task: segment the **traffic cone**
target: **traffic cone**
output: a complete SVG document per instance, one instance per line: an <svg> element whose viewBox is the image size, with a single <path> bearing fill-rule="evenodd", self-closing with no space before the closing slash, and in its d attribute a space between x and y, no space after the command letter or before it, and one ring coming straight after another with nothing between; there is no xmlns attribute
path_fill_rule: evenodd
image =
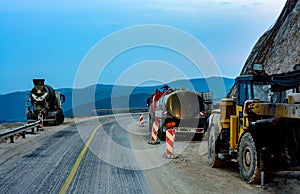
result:
<svg viewBox="0 0 300 194"><path fill-rule="evenodd" d="M143 115L144 114L140 113L140 119L139 117L140 124L143 128L144 126Z"/></svg>
<svg viewBox="0 0 300 194"><path fill-rule="evenodd" d="M175 133L176 133L175 129L168 129L166 132L166 153L164 155L165 158L170 159L174 159L178 157L179 156L175 156L174 151L174 147Z"/></svg>
<svg viewBox="0 0 300 194"><path fill-rule="evenodd" d="M152 130L151 139L148 143L153 145L158 144L160 143L158 142L157 141L158 125L158 119L156 116L152 126Z"/></svg>

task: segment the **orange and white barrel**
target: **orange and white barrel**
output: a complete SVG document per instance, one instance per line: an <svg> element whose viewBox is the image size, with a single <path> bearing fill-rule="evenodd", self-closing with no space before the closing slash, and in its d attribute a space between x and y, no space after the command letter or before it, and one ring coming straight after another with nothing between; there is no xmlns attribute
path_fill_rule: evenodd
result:
<svg viewBox="0 0 300 194"><path fill-rule="evenodd" d="M174 155L174 143L175 135L176 131L173 129L168 129L166 132L166 154L169 155Z"/></svg>
<svg viewBox="0 0 300 194"><path fill-rule="evenodd" d="M169 129L167 130L166 131L166 152L164 156L166 157L164 158L170 159L174 159L178 157L176 155L175 157L174 150L174 143L176 130L174 129Z"/></svg>
<svg viewBox="0 0 300 194"><path fill-rule="evenodd" d="M141 113L140 112L139 122L140 120L140 125L143 126L144 126L143 114Z"/></svg>
<svg viewBox="0 0 300 194"><path fill-rule="evenodd" d="M151 140L147 143L152 144L157 144L160 142L157 142L158 127L158 119L159 118L155 117L152 127L152 129Z"/></svg>

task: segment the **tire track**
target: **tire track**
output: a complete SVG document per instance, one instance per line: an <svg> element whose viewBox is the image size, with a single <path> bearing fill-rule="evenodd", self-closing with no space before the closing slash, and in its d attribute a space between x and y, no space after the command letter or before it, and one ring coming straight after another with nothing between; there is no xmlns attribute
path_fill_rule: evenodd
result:
<svg viewBox="0 0 300 194"><path fill-rule="evenodd" d="M91 144L90 148L82 160L77 172L72 183L69 188L68 193L120 193L151 193L144 175L141 170L134 170L133 165L136 169L136 163L130 149L130 140L127 131L114 122L103 126L103 129L98 130ZM120 146L124 147L128 149L126 152L119 152ZM106 135L109 138L102 138ZM123 165L126 168L122 168Z"/></svg>
<svg viewBox="0 0 300 194"><path fill-rule="evenodd" d="M78 141L80 139L75 127L70 127L59 132L47 139L45 143L31 151L31 152L15 156L3 164L1 164L2 172L0 182L1 188L1 192L6 193L49 193L56 192L61 186L63 181L66 177L67 172L70 170L70 166L74 163L74 158L79 154L75 150L79 149L84 145L82 141ZM57 138L57 135L62 135L66 131L68 138ZM63 145L69 145L67 146L61 146Z"/></svg>
<svg viewBox="0 0 300 194"><path fill-rule="evenodd" d="M69 175L85 144L83 140L90 136L95 128L99 123L97 119L93 119L86 122L83 122L72 126L68 126L61 130L52 134L45 138L40 143L30 144L33 142L28 142L28 147L27 151L22 150L18 153L8 158L1 158L0 171L0 181L1 189L0 193L58 193ZM81 161L68 189L66 193L151 193L146 180L142 171L122 168L113 165L106 162L111 160L117 163L124 163L129 167L136 165L134 159L130 150L121 154L121 157L115 154L116 151L120 145L130 149L130 141L126 132L118 124L111 124L104 127L104 130L99 130L91 142L91 146L83 156ZM105 122L115 117L104 117L100 118L101 122ZM78 132L78 129L86 132L85 136L81 136ZM98 157L100 153L106 155L104 159ZM103 139L104 132L110 138ZM91 148L97 151L91 151Z"/></svg>

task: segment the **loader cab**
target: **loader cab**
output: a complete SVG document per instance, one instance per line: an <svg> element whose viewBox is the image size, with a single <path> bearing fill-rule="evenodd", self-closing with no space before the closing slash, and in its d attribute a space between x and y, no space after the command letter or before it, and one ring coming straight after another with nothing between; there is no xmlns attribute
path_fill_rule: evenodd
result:
<svg viewBox="0 0 300 194"><path fill-rule="evenodd" d="M233 99L235 106L235 118L226 117L233 120L229 122L231 130L231 135L235 140L230 142L230 149L237 149L237 136L243 132L239 129L244 129L246 123L243 121L245 120L243 112L245 102L248 100L257 100L261 102L269 102L271 95L271 77L265 74L261 75L242 75L236 78L235 83L235 95Z"/></svg>
<svg viewBox="0 0 300 194"><path fill-rule="evenodd" d="M246 100L258 100L264 102L268 102L270 101L271 91L271 80L270 76L266 75L244 75L237 77L235 81L236 85L236 105L239 106L243 106Z"/></svg>

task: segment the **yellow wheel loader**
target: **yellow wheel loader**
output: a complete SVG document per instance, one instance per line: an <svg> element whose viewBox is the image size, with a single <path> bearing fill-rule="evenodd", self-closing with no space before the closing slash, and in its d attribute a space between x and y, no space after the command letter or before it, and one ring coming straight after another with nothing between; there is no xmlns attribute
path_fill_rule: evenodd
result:
<svg viewBox="0 0 300 194"><path fill-rule="evenodd" d="M289 73L281 74L270 76L261 71L255 72L249 75L242 75L236 78L234 88L232 94L221 101L219 110L214 110L209 119L208 134L208 150L209 164L213 167L225 166L230 161L237 161L242 179L250 183L258 182L260 179L260 170L277 167L287 167L299 165L300 161L300 95L299 91L300 79L300 70Z"/></svg>

